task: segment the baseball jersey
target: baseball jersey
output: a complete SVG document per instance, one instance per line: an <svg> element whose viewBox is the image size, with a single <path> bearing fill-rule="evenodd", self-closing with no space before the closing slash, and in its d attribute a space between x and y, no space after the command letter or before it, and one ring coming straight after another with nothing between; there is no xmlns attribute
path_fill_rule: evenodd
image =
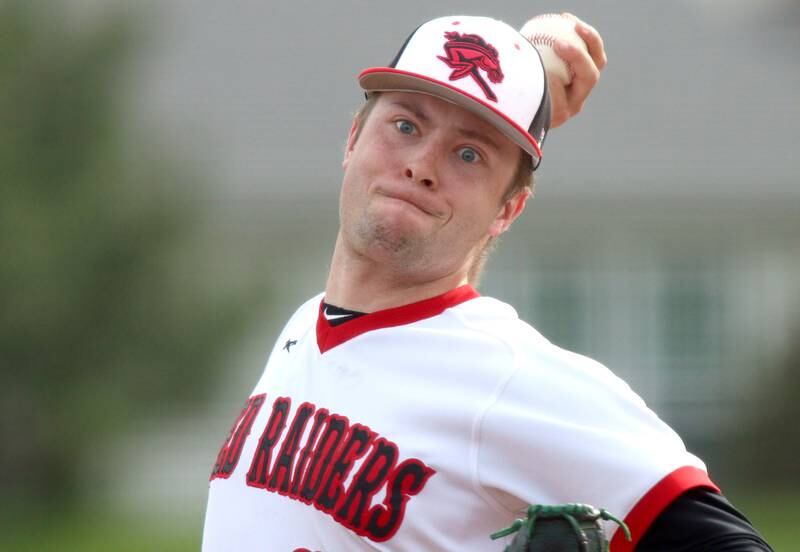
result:
<svg viewBox="0 0 800 552"><path fill-rule="evenodd" d="M635 539L629 544L613 522L604 525L614 551L630 550L659 513L689 488L715 488L700 460L688 452L679 437L622 381L599 363L555 346L518 317L514 309L465 285L437 297L368 314L334 327L322 314L322 294L303 304L281 332L260 379L219 452L211 477L203 540L203 551L258 550L285 552L363 550L503 550L504 543L490 541L489 534L509 525L530 504L588 503L625 519Z"/></svg>

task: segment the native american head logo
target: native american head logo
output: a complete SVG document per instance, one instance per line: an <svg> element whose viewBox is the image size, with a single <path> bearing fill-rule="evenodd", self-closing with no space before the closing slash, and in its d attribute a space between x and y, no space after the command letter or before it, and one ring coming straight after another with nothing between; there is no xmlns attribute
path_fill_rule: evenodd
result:
<svg viewBox="0 0 800 552"><path fill-rule="evenodd" d="M448 78L452 81L471 76L483 91L488 99L497 102L497 97L479 72L483 70L491 83L501 83L504 76L500 67L498 50L476 34L462 34L452 31L447 31L444 36L448 40L444 45L446 56L436 56L454 70Z"/></svg>

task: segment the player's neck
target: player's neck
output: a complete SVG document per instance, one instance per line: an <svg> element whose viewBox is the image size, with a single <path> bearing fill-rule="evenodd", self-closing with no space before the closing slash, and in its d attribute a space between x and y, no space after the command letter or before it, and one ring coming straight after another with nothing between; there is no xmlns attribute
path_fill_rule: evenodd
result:
<svg viewBox="0 0 800 552"><path fill-rule="evenodd" d="M467 283L467 270L426 280L413 280L384 263L380 263L350 251L342 242L339 234L333 256L325 290L325 302L347 309L363 312L372 312L409 304L440 295Z"/></svg>

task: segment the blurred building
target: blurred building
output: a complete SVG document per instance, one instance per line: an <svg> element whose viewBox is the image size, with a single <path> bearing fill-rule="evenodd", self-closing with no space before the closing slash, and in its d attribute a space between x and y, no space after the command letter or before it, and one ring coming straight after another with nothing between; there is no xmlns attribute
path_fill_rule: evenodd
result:
<svg viewBox="0 0 800 552"><path fill-rule="evenodd" d="M500 248L486 279L485 291L504 297L519 307L520 313L555 343L601 360L623 378L694 445L710 447L726 437L747 417L759 387L776 376L776 357L797 337L800 319L800 209L777 202L754 205L733 205L722 202L688 202L668 206L635 201L603 205L593 203L552 208L536 202L523 227Z"/></svg>

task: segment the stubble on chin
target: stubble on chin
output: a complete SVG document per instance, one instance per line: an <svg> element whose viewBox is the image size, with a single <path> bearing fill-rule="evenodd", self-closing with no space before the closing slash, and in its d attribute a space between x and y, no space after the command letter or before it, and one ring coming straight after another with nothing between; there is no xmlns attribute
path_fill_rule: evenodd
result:
<svg viewBox="0 0 800 552"><path fill-rule="evenodd" d="M413 224L405 224L380 210L366 209L350 220L349 230L344 233L350 237L349 241L353 252L362 257L371 260L396 273L409 275L424 272L434 261L432 250L434 235L427 235L421 228L415 228Z"/></svg>
<svg viewBox="0 0 800 552"><path fill-rule="evenodd" d="M370 250L376 248L395 255L406 252L410 246L410 241L408 237L401 234L387 225L379 221L363 220L356 226L356 235L361 245L364 250Z"/></svg>

